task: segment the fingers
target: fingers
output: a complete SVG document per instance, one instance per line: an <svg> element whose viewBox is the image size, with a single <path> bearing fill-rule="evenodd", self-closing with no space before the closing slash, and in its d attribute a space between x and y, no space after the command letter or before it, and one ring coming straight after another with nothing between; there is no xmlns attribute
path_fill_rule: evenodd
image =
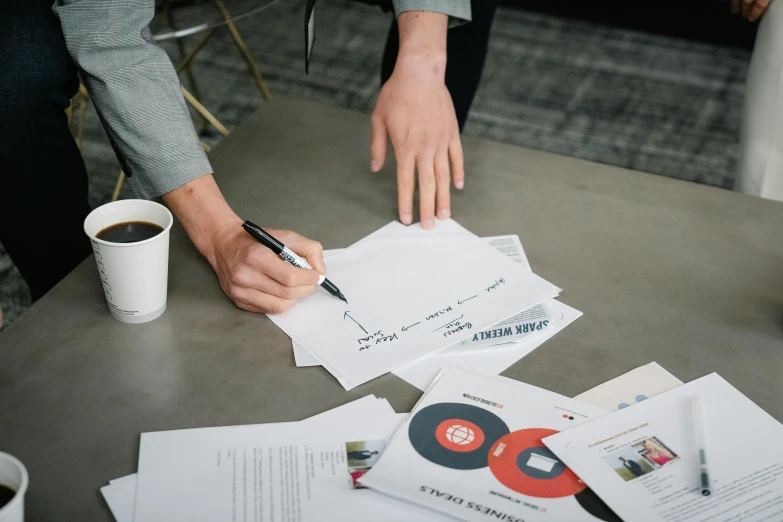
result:
<svg viewBox="0 0 783 522"><path fill-rule="evenodd" d="M326 274L326 269L323 257L323 248L321 244L316 241L311 240L294 232L288 231L282 231L280 235L286 245L297 254L306 258L307 262L320 274Z"/></svg>
<svg viewBox="0 0 783 522"><path fill-rule="evenodd" d="M741 7L742 15L743 17L748 18L750 14L751 7L754 1L755 0L743 0L742 3Z"/></svg>
<svg viewBox="0 0 783 522"><path fill-rule="evenodd" d="M262 270L266 275L280 284L287 287L306 286L312 286L317 284L319 279L319 273L315 270L304 269L296 267L285 261L274 256L271 260L263 262Z"/></svg>
<svg viewBox="0 0 783 522"><path fill-rule="evenodd" d="M263 262L248 264L238 268L230 276L230 292L233 299L233 288L251 289L286 299L297 299L312 294L316 288L316 283L312 282L314 271L296 268L286 262L276 258ZM308 284L285 284L288 283L298 283L297 278L303 275L302 272L306 272ZM289 275L284 266L292 268L293 275ZM278 264L284 265L282 270L278 273ZM282 282L277 278L286 280ZM317 283L317 275L315 277Z"/></svg>
<svg viewBox="0 0 783 522"><path fill-rule="evenodd" d="M415 178L414 173L415 165L415 161L413 157L408 157L404 158L398 158L397 165L398 205L400 219L403 224L408 225L412 223L413 215L413 199L415 187Z"/></svg>
<svg viewBox="0 0 783 522"><path fill-rule="evenodd" d="M458 133L449 144L449 155L451 162L451 171L455 188L456 188L461 190L464 186L464 160L460 137Z"/></svg>
<svg viewBox="0 0 783 522"><path fill-rule="evenodd" d="M733 14L737 14L740 12L740 8L741 0L731 0L731 13Z"/></svg>
<svg viewBox="0 0 783 522"><path fill-rule="evenodd" d="M443 153L437 156L435 162L436 196L436 203L437 217L441 219L447 219L451 216L450 207L450 188L451 178L449 166L449 160L447 152L443 150Z"/></svg>
<svg viewBox="0 0 783 522"><path fill-rule="evenodd" d="M424 157L417 161L420 207L420 219L422 228L428 230L434 228L435 224L434 220L435 210L436 185L433 159L429 157Z"/></svg>
<svg viewBox="0 0 783 522"><path fill-rule="evenodd" d="M285 299L258 291L250 288L235 287L230 296L236 305L240 308L249 311L258 313L279 314L283 313L289 309L296 301L295 299Z"/></svg>
<svg viewBox="0 0 783 522"><path fill-rule="evenodd" d="M770 0L756 0L752 8L748 19L750 22L754 22L760 18L764 14L767 9L769 5Z"/></svg>
<svg viewBox="0 0 783 522"><path fill-rule="evenodd" d="M375 112L371 116L372 135L371 140L371 172L378 172L383 166L385 162L387 154L387 132L385 123L382 116Z"/></svg>

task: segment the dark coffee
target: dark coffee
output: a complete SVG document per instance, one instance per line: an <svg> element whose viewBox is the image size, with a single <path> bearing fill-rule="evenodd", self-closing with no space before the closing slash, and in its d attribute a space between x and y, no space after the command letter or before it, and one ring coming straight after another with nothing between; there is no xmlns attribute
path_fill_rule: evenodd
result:
<svg viewBox="0 0 783 522"><path fill-rule="evenodd" d="M158 225L153 223L138 221L126 222L113 225L102 230L97 234L97 238L105 241L117 243L133 243L143 241L151 238L161 233L164 229Z"/></svg>
<svg viewBox="0 0 783 522"><path fill-rule="evenodd" d="M0 510L13 499L16 494L16 491L12 489L7 486L0 484Z"/></svg>

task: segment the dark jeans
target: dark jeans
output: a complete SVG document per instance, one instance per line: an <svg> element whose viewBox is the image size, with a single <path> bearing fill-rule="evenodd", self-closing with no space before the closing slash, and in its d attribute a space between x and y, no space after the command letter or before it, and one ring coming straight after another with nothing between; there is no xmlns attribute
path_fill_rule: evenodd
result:
<svg viewBox="0 0 783 522"><path fill-rule="evenodd" d="M488 48L489 35L498 0L472 0L472 19L470 23L449 29L447 41L447 64L445 80L454 104L460 130L462 131L480 81ZM381 80L384 84L393 72L399 45L399 35L396 20L391 27L383 57L381 75Z"/></svg>
<svg viewBox="0 0 783 522"><path fill-rule="evenodd" d="M58 20L51 11L52 0L5 0L0 17L0 153L0 241L30 287L33 300L37 300L91 253L90 243L82 229L83 220L89 212L87 175L82 159L67 125L65 110L78 88L76 69L68 54Z"/></svg>

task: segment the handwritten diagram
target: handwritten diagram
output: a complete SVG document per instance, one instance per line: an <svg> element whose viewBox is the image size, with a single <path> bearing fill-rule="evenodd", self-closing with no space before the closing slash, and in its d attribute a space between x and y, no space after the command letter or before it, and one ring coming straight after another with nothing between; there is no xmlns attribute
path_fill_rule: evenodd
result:
<svg viewBox="0 0 783 522"><path fill-rule="evenodd" d="M464 311L459 317L453 318L447 317L467 303L475 300L505 284L506 280L502 277L493 280L491 284L483 288L481 293L466 297L457 299L456 305L448 305L429 314L418 321L402 326L398 332L402 334L416 328L424 323L437 322L438 326L428 331L433 332L440 332L443 337L450 337L463 331L472 329L473 325L465 316ZM371 335L360 322L352 316L350 310L344 313L343 320L351 320L365 335L357 338L360 353L380 344L393 344L393 341L399 340L398 333L384 334L382 329ZM436 320L445 318L446 322Z"/></svg>

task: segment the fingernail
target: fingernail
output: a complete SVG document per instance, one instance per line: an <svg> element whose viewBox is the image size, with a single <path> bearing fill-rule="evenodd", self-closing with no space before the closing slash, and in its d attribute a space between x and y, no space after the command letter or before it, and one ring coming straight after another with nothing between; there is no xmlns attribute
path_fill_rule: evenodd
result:
<svg viewBox="0 0 783 522"><path fill-rule="evenodd" d="M379 170L380 166L380 162L377 160L373 158L371 160L371 171L375 172L375 171Z"/></svg>
<svg viewBox="0 0 783 522"><path fill-rule="evenodd" d="M458 180L455 185L457 189L462 189L464 186L464 180Z"/></svg>
<svg viewBox="0 0 783 522"><path fill-rule="evenodd" d="M438 217L442 219L446 219L450 217L450 210L448 209L441 209L438 213Z"/></svg>
<svg viewBox="0 0 783 522"><path fill-rule="evenodd" d="M427 219L422 222L422 226L423 228L428 230L434 228L435 224L435 223L433 219Z"/></svg>

